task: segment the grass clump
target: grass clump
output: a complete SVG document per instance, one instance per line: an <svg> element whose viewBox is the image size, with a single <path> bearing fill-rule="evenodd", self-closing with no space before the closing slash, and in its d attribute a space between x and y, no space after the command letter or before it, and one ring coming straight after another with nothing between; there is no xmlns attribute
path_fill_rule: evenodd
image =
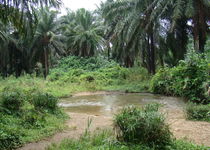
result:
<svg viewBox="0 0 210 150"><path fill-rule="evenodd" d="M21 107L24 105L25 97L24 93L20 89L8 87L5 87L3 90L3 91L0 96L0 101L1 109L6 112L9 113L19 113L21 111Z"/></svg>
<svg viewBox="0 0 210 150"><path fill-rule="evenodd" d="M191 120L205 121L209 121L210 123L210 104L206 105L201 105L203 104L197 105L198 104L189 103L186 108L186 114L188 119Z"/></svg>
<svg viewBox="0 0 210 150"><path fill-rule="evenodd" d="M6 87L1 94L0 101L0 142L0 149L5 150L15 149L26 143L38 140L51 135L57 131L61 130L65 127L64 122L67 117L62 112L57 106L57 99L52 96L45 93L34 92L32 95L30 91L34 91L32 90L27 91L20 88L19 89L8 87ZM37 100L44 101L39 103L38 104ZM45 95L42 97L39 95ZM37 95L34 93L39 93ZM35 102L37 103L32 103Z"/></svg>
<svg viewBox="0 0 210 150"><path fill-rule="evenodd" d="M100 130L91 134L84 136L82 136L78 139L67 139L63 140L60 144L53 144L48 147L47 150L154 150L157 148L155 147L148 147L147 145L141 144L130 143L120 142L119 141L115 139L113 132L109 130ZM198 146L191 143L186 142L178 140L173 140L171 144L166 146L165 146L164 150L208 150L208 148L203 146Z"/></svg>
<svg viewBox="0 0 210 150"><path fill-rule="evenodd" d="M35 93L34 93L32 97L32 100L31 101L35 108L35 109L40 110L44 110L55 111L58 107L57 108L58 98L48 93L44 93L39 91Z"/></svg>
<svg viewBox="0 0 210 150"><path fill-rule="evenodd" d="M133 106L125 107L120 113L115 116L114 122L117 133L117 137L120 141L128 143L142 144L147 145L151 147L155 147L158 149L163 149L166 145L170 145L172 141L172 135L169 129L169 126L165 123L165 119L162 114L158 112L158 107L160 107L156 104L151 104L141 108L140 108Z"/></svg>
<svg viewBox="0 0 210 150"><path fill-rule="evenodd" d="M121 143L114 139L114 137L111 131L109 130L100 130L96 132L93 134L80 137L82 138L76 139L66 139L62 141L59 145L53 144L46 149L48 150L89 150L132 150L149 150L151 149L143 145L128 145Z"/></svg>

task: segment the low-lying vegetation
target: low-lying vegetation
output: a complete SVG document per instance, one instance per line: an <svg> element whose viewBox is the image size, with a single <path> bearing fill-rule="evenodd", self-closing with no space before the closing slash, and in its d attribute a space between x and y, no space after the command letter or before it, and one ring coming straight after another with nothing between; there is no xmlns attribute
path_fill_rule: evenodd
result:
<svg viewBox="0 0 210 150"><path fill-rule="evenodd" d="M139 108L134 106L130 106L123 109L120 113L115 116L114 122L117 133L117 137L120 141L128 143L142 144L158 149L164 149L165 145L170 145L172 141L172 135L169 129L169 126L165 123L165 119L163 115L164 114L159 113L158 110L158 104L151 104L147 105L143 108Z"/></svg>
<svg viewBox="0 0 210 150"><path fill-rule="evenodd" d="M59 145L53 144L47 148L49 150L76 150L80 149L81 150L85 149L90 150L97 150L101 149L106 150L162 150L208 150L208 148L203 146L199 146L179 140L175 140L169 130L168 126L164 122L164 118L162 114L158 112L158 105L154 104L149 104L143 108L131 107L127 107L123 109L120 113L115 116L114 123L118 130L115 130L117 134L113 134L113 132L109 130L105 130L99 131L93 134L88 133L83 135L80 139L65 139Z"/></svg>
<svg viewBox="0 0 210 150"><path fill-rule="evenodd" d="M179 96L183 97L192 102L197 103L209 103L210 101L209 96L208 98L206 84L208 84L208 64L204 56L201 55L193 52L190 52L184 61L180 61L179 65L175 67L171 68L164 68L160 69L158 73L152 78L151 85L151 90L155 93L167 95Z"/></svg>
<svg viewBox="0 0 210 150"><path fill-rule="evenodd" d="M0 148L3 150L14 149L24 144L25 143L42 139L44 137L51 135L57 131L61 130L65 127L64 122L66 117L58 107L57 109L57 99L51 95L44 93L39 92L39 94L33 94L20 88L7 87L3 89L0 98L0 139ZM40 107L44 105L46 107Z"/></svg>
<svg viewBox="0 0 210 150"><path fill-rule="evenodd" d="M93 57L87 58L81 58L73 56L69 56L60 60L58 64L52 70L45 81L42 76L38 77L34 75L27 75L16 78L12 76L5 79L0 79L0 92L5 86L9 85L12 86L21 87L27 90L31 90L31 86L37 89L42 89L42 91L49 93L57 97L66 97L76 92L88 91L107 90L107 91L114 90L130 92L144 92L148 91L149 87L150 76L145 69L140 67L130 68L125 68L120 66L116 62L112 61L110 62L102 58Z"/></svg>
<svg viewBox="0 0 210 150"><path fill-rule="evenodd" d="M186 114L188 119L192 120L205 121L209 121L210 123L210 104L206 105L198 105L191 103L189 103L186 108Z"/></svg>

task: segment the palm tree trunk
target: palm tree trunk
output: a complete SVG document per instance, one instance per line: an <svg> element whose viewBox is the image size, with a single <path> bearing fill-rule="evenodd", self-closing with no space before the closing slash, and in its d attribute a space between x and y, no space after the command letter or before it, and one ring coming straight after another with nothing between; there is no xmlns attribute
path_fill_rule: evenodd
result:
<svg viewBox="0 0 210 150"><path fill-rule="evenodd" d="M111 50L109 41L107 39L106 45L107 43L107 52L108 60L110 60L110 50Z"/></svg>
<svg viewBox="0 0 210 150"><path fill-rule="evenodd" d="M45 63L44 76L46 78L48 74L49 70L49 68L48 64L49 66L48 61L48 51L45 47L44 52L44 59Z"/></svg>
<svg viewBox="0 0 210 150"><path fill-rule="evenodd" d="M150 38L148 34L147 35L147 42L146 40L147 44L147 58L146 56L147 62L147 69L150 74L151 74L151 62L150 55L151 57L150 50Z"/></svg>
<svg viewBox="0 0 210 150"><path fill-rule="evenodd" d="M156 70L155 72L156 69L155 64L155 51L154 38L154 34L152 29L150 36L150 41L151 39L150 43L151 41L150 46L150 52L151 56L150 59L151 65L150 63L151 67L151 73L154 74L155 74Z"/></svg>
<svg viewBox="0 0 210 150"><path fill-rule="evenodd" d="M198 0L195 7L198 8L195 10L197 10L196 14L193 18L194 27L193 28L194 44L194 49L199 52L203 53L204 51L204 47L206 42L207 28L207 24L205 20L206 20L205 18L205 14L204 10L205 11L203 3L202 4L201 0Z"/></svg>

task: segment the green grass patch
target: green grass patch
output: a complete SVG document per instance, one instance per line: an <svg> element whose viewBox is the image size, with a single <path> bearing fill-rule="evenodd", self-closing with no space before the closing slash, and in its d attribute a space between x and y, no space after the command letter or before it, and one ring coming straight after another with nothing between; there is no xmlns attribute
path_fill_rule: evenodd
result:
<svg viewBox="0 0 210 150"><path fill-rule="evenodd" d="M57 106L57 98L49 94L43 92L38 94L35 92L36 94L20 88L18 89L8 86L2 90L0 98L0 130L0 148L3 150L14 149L19 147L26 143L40 140L46 137L50 136L59 131L63 130L65 127L64 123L67 117ZM43 106L43 101L45 107L41 106ZM42 101L40 104L40 100Z"/></svg>
<svg viewBox="0 0 210 150"><path fill-rule="evenodd" d="M141 144L132 144L120 142L117 140L116 140L114 135L112 131L108 130L103 130L101 131L97 131L91 135L81 136L81 138L77 139L67 139L63 140L60 144L53 144L46 149L49 150L96 150L155 150L155 147L149 147L145 145ZM167 146L163 149L161 150L206 150L210 149L208 147L200 146L187 142L179 140L173 140L171 144Z"/></svg>
<svg viewBox="0 0 210 150"><path fill-rule="evenodd" d="M51 69L50 73L46 80L40 77L36 77L32 75L28 75L22 76L18 78L11 76L5 79L0 79L0 91L2 91L5 87L10 86L22 88L27 92L33 92L34 89L39 89L52 95L58 97L67 97L73 94L78 92L91 91L99 91L103 90L108 91L136 92L148 92L150 83L150 76L145 69L140 67L130 68L125 68L120 66L115 63L112 64L100 66L100 68L97 66L89 65L89 67L85 66L77 68L75 66L69 65L73 67L66 69L66 66L60 65L57 68ZM93 68L89 70L86 69L92 66Z"/></svg>
<svg viewBox="0 0 210 150"><path fill-rule="evenodd" d="M205 121L206 121L210 122L210 104L206 105L190 103L186 106L186 115L189 120Z"/></svg>

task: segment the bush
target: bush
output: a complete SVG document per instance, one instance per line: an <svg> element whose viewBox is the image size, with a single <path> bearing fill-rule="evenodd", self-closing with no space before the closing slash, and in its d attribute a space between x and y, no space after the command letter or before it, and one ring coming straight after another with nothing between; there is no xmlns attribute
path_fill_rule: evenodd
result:
<svg viewBox="0 0 210 150"><path fill-rule="evenodd" d="M3 109L7 112L12 113L16 113L21 111L21 107L23 106L24 102L25 98L24 100L25 95L24 95L23 91L20 91L22 90L16 88L6 87L3 91L1 95L1 105L2 109Z"/></svg>
<svg viewBox="0 0 210 150"><path fill-rule="evenodd" d="M208 69L208 64L205 58L201 55L194 52L189 52L191 53L188 53L186 58L184 61L180 61L178 66L177 66L173 68L168 68L160 69L157 73L152 79L151 84L151 89L154 93L170 95L180 96L184 97L193 102L202 103L207 103L209 102L206 94L206 89L205 84L208 80L208 74L207 67Z"/></svg>
<svg viewBox="0 0 210 150"><path fill-rule="evenodd" d="M186 114L188 119L193 120L208 121L210 121L210 104L208 105L198 105L191 103L189 103L186 108Z"/></svg>
<svg viewBox="0 0 210 150"><path fill-rule="evenodd" d="M9 126L2 125L0 122L0 146L1 150L11 150L18 147L22 144L21 141L20 137L21 138L20 130L19 132L17 129L10 128Z"/></svg>
<svg viewBox="0 0 210 150"><path fill-rule="evenodd" d="M140 108L132 106L126 107L118 114L115 117L114 122L116 129L117 137L120 141L138 144L145 144L152 147L156 147L157 149L161 149L165 147L167 145L171 143L171 132L169 131L169 127L165 123L165 119L161 113L157 112L158 108L158 104L152 104L154 105L150 105Z"/></svg>
<svg viewBox="0 0 210 150"><path fill-rule="evenodd" d="M37 128L44 127L45 122L46 122L45 118L45 114L42 113L34 110L30 110L26 112L25 112L23 116L22 123L23 126L27 128L31 128L33 127Z"/></svg>
<svg viewBox="0 0 210 150"><path fill-rule="evenodd" d="M80 69L90 71L94 71L100 68L107 68L112 67L117 65L117 63L113 61L111 61L111 62L104 58L100 57L92 57L88 58L82 57L73 56L69 56L61 59L56 67L57 68L61 68L65 71L71 69Z"/></svg>
<svg viewBox="0 0 210 150"><path fill-rule="evenodd" d="M52 95L47 93L37 92L32 95L32 99L31 101L34 106L36 110L46 110L55 111L57 108L58 98L57 98Z"/></svg>

